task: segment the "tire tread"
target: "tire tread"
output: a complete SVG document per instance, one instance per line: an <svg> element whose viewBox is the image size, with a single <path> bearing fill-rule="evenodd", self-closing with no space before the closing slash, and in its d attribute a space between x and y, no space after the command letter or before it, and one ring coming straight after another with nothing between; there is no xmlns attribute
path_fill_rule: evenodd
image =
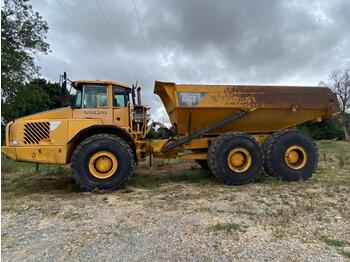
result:
<svg viewBox="0 0 350 262"><path fill-rule="evenodd" d="M98 135L93 135L87 138L80 143L75 150L72 155L71 163L72 177L75 182L81 189L85 191L90 191L95 189L91 188L85 185L81 182L79 178L79 174L76 171L75 162L76 164L76 159L78 159L82 149L86 146L93 141L100 139L110 139L115 140L115 141L120 143L126 150L131 160L131 163L132 167L127 175L127 179L132 175L133 169L135 165L135 160L133 152L130 146L121 138L115 135L111 134L96 134ZM119 188L119 186L114 186L116 187L110 188L111 190ZM125 180L123 184L126 182Z"/></svg>
<svg viewBox="0 0 350 262"><path fill-rule="evenodd" d="M260 154L262 154L262 150L258 142L248 134L240 132L227 132L217 137L212 143L209 148L208 153L208 164L209 168L212 173L219 181L223 183L227 183L222 175L218 170L218 165L219 165L218 161L215 161L216 157L216 154L221 144L225 142L227 140L234 137L237 138L237 137L246 138L252 141L257 144L257 148L259 148L260 152ZM249 180L244 183L249 183L254 182L256 178L255 179L254 177ZM240 185L243 183L234 183L234 185ZM262 170L263 162L260 169Z"/></svg>
<svg viewBox="0 0 350 262"><path fill-rule="evenodd" d="M318 148L316 143L304 132L300 130L294 129L285 129L287 130L278 131L270 135L267 139L263 144L262 149L263 147L264 164L264 168L267 173L271 176L276 178L281 179L282 177L277 171L274 167L272 159L272 153L273 147L281 137L290 133L297 133L305 137L311 141L312 142L317 154L318 154ZM317 166L317 161L312 168L315 170Z"/></svg>

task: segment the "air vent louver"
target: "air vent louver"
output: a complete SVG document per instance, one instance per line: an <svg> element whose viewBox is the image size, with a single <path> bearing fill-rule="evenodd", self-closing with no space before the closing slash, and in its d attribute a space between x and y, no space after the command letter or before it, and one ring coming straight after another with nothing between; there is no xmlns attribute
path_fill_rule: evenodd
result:
<svg viewBox="0 0 350 262"><path fill-rule="evenodd" d="M50 123L48 122L32 122L24 125L24 143L27 144L37 144L41 141L45 139L49 139L50 129Z"/></svg>

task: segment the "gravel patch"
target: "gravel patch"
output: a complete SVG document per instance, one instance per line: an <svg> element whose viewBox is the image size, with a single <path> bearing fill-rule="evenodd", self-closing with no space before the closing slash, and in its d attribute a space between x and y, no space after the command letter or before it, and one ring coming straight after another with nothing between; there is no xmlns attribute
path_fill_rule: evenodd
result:
<svg viewBox="0 0 350 262"><path fill-rule="evenodd" d="M32 261L169 261L349 261L350 223L349 188L347 184L327 184L314 180L306 182L286 183L263 181L240 187L228 187L208 178L196 181L168 181L140 186L135 184L118 191L108 192L66 192L65 188L69 187L71 182L66 176L40 177L35 183L49 184L47 192L40 185L33 190L24 191L16 195L8 193L3 195L2 226L2 261ZM197 168L177 164L176 171L202 172ZM157 170L157 176L165 175L175 168L171 166ZM143 179L144 169L136 172L136 179ZM5 186L9 186L13 178L5 176L6 182Z"/></svg>

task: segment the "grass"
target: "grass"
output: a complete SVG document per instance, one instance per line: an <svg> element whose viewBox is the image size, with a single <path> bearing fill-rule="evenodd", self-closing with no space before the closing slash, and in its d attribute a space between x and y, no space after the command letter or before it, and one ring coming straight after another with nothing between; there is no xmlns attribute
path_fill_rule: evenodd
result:
<svg viewBox="0 0 350 262"><path fill-rule="evenodd" d="M73 210L70 210L66 211L64 214L63 212L62 218L68 220L77 220L82 218L81 214L71 211Z"/></svg>
<svg viewBox="0 0 350 262"><path fill-rule="evenodd" d="M16 162L14 161L2 154L1 157L1 172L4 173L24 172L26 173L39 171L40 172L46 172L51 171L60 170L61 167L57 165L43 164L38 164L38 171L37 169L36 171L37 164L35 163Z"/></svg>
<svg viewBox="0 0 350 262"><path fill-rule="evenodd" d="M338 252L342 255L346 257L350 257L350 252L349 252L346 250L345 249L346 244L345 241L329 237L325 235L324 235L319 239L328 245L337 248Z"/></svg>
<svg viewBox="0 0 350 262"><path fill-rule="evenodd" d="M79 189L78 185L73 182L69 184L68 184L65 190L65 191L69 193L76 192L80 192L80 187Z"/></svg>
<svg viewBox="0 0 350 262"><path fill-rule="evenodd" d="M75 184L71 185L72 181L69 170L67 167L55 165L48 165L40 164L38 170L36 170L36 164L16 162L2 155L1 160L1 168L2 174L1 178L2 190L2 195L5 199L33 193L44 192L55 190L67 189L68 192L72 192L72 188L78 187Z"/></svg>
<svg viewBox="0 0 350 262"><path fill-rule="evenodd" d="M319 160L321 163L334 162L334 161L338 162L338 166L341 168L348 167L350 168L350 144L349 142L341 141L318 141L317 143L319 151Z"/></svg>
<svg viewBox="0 0 350 262"><path fill-rule="evenodd" d="M340 254L341 254L346 257L350 257L350 252L344 250L340 250Z"/></svg>
<svg viewBox="0 0 350 262"><path fill-rule="evenodd" d="M319 140L321 141L317 141L317 143L319 150L319 154L322 155L323 153L330 154L336 154L342 152L347 153L345 154L350 154L350 143L345 141L341 141L323 140Z"/></svg>
<svg viewBox="0 0 350 262"><path fill-rule="evenodd" d="M57 190L63 189L67 194L81 191L70 177L70 172L68 168L55 165L39 164L39 169L36 170L36 163L24 163L16 162L2 155L1 160L2 182L3 196L9 196L27 194L34 192L41 192L58 189ZM152 167L149 167L149 158L137 164L139 169L148 175L137 175L132 176L123 190L126 192L132 192L134 188L158 188L165 184L174 183L195 183L201 185L211 185L220 184L215 179L211 179L208 171L197 168L190 168L187 170L178 170L165 167L170 164L176 167L177 164L188 163L190 160L176 159L152 159ZM314 177L310 180L300 184L301 187L316 183L323 186L350 186L350 145L348 142L336 141L318 141L319 153L319 167ZM256 183L276 187L280 187L285 184L263 173L257 180ZM312 212L313 207L305 205L305 210Z"/></svg>
<svg viewBox="0 0 350 262"><path fill-rule="evenodd" d="M223 232L229 234L239 231L242 232L246 231L243 229L247 227L245 226L240 224L234 223L218 223L209 227L209 231L214 233Z"/></svg>
<svg viewBox="0 0 350 262"><path fill-rule="evenodd" d="M329 245L337 247L343 247L344 245L344 241L336 239L330 238L327 236L323 236L322 235L321 240L324 242Z"/></svg>

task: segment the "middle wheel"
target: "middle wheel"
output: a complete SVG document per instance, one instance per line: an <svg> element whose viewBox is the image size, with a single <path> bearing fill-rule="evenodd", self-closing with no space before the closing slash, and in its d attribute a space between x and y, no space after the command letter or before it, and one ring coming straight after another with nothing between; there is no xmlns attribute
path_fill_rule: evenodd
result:
<svg viewBox="0 0 350 262"><path fill-rule="evenodd" d="M242 185L254 181L261 172L263 168L263 155L259 143L249 134L233 132L229 132L217 137L212 143L209 148L208 155L208 163L210 170L216 178L227 184L236 185Z"/></svg>

